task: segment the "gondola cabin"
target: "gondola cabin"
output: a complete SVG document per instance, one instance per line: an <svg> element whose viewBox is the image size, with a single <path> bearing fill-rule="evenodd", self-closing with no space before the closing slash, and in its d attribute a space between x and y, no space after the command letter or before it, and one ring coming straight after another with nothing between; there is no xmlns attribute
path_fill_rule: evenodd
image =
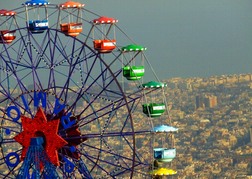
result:
<svg viewBox="0 0 252 179"><path fill-rule="evenodd" d="M109 53L113 51L116 47L116 40L110 40L104 39L102 40L95 40L93 41L94 47L94 49L101 53Z"/></svg>
<svg viewBox="0 0 252 179"><path fill-rule="evenodd" d="M127 64L131 64L124 67L123 68L123 76L128 80L137 80L141 79L144 75L145 71L143 64L144 60L142 53L142 51L146 50L147 48L144 47L139 45L134 44L130 44L121 48L122 56L122 57L127 59ZM138 60L135 59L139 57L140 55L140 62L142 62L140 66L136 66L136 64L132 65L133 63L131 62L136 61L138 61Z"/></svg>
<svg viewBox="0 0 252 179"><path fill-rule="evenodd" d="M65 33L65 35L70 36L76 37L77 36L82 32L82 23L62 23L61 25L60 23L60 28L63 33Z"/></svg>
<svg viewBox="0 0 252 179"><path fill-rule="evenodd" d="M29 30L33 33L43 33L47 28L48 30L48 20L30 20L28 26L29 26Z"/></svg>
<svg viewBox="0 0 252 179"><path fill-rule="evenodd" d="M33 33L42 33L46 30L47 30L49 25L48 20L47 10L47 6L49 3L48 1L44 0L32 0L24 3L24 4L26 8L26 12L27 24L29 30ZM30 19L29 21L29 15L30 11L33 11L36 18L37 19ZM40 9L45 10L44 14L44 18L41 19L41 14Z"/></svg>
<svg viewBox="0 0 252 179"><path fill-rule="evenodd" d="M93 26L102 26L101 30L99 31L103 34L100 35L103 36L99 39L97 39L94 37L95 40L93 41L94 49L96 50L100 53L109 53L113 51L116 47L115 31L113 38L109 38L109 32L110 32L113 25L119 21L115 19L103 16L101 17L93 20ZM107 29L109 30L104 30Z"/></svg>
<svg viewBox="0 0 252 179"><path fill-rule="evenodd" d="M137 80L141 79L144 75L144 66L127 66L123 67L123 76L128 80Z"/></svg>
<svg viewBox="0 0 252 179"><path fill-rule="evenodd" d="M59 5L60 11L59 17L60 23L60 29L65 35L70 36L76 37L77 36L81 33L83 29L81 19L81 13L80 9L86 4L82 4L78 2L68 1L64 3ZM66 16L62 17L60 16L67 12L68 12ZM68 19L68 21L66 22L60 22L64 20L62 19ZM72 19L76 18L75 19L75 20ZM76 10L77 8L77 12Z"/></svg>
<svg viewBox="0 0 252 179"><path fill-rule="evenodd" d="M0 35L1 39L0 37L0 43L4 44L2 43L4 43L8 44L12 42L16 37L15 35L15 31L5 30L0 30Z"/></svg>
<svg viewBox="0 0 252 179"><path fill-rule="evenodd" d="M163 103L147 103L149 104L144 104L142 105L143 109L143 113L147 115L149 117L158 117L162 115L165 111L165 104Z"/></svg>
<svg viewBox="0 0 252 179"><path fill-rule="evenodd" d="M171 162L176 156L176 149L174 148L170 149L164 148L154 148L154 158L159 162Z"/></svg>
<svg viewBox="0 0 252 179"><path fill-rule="evenodd" d="M8 44L12 42L16 37L15 34L15 30L8 30L11 28L7 26L11 26L12 25L8 23L8 20L7 20L0 26L2 27L6 26L6 28L2 30L0 30L0 43L3 44ZM17 15L16 14L16 12L12 11L10 11L3 9L1 10L0 11L0 16L2 17L6 17L6 19L11 16Z"/></svg>
<svg viewBox="0 0 252 179"><path fill-rule="evenodd" d="M177 171L173 170L174 169L164 168L160 168L155 170L154 170L150 172L151 175L156 176L169 176L177 174Z"/></svg>

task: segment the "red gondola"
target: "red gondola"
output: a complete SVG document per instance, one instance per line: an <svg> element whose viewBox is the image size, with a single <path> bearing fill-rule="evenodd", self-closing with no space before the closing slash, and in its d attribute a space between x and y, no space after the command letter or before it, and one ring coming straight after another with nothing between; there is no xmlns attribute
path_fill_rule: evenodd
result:
<svg viewBox="0 0 252 179"><path fill-rule="evenodd" d="M93 26L101 25L106 26L110 26L107 28L100 28L103 30L100 30L102 33L102 38L100 39L96 39L93 41L94 45L94 49L101 53L109 53L113 51L116 47L115 31L114 33L114 37L110 39L108 36L111 29L114 24L118 22L116 19L103 16L101 17L93 20ZM106 31L103 29L109 29Z"/></svg>
<svg viewBox="0 0 252 179"><path fill-rule="evenodd" d="M8 23L6 19L6 29L0 30L0 43L2 44L6 44L4 43L8 44L12 42L16 37L15 34L15 30L9 30L8 27ZM7 17L16 15L16 12L12 11L7 11L9 10L2 9L1 11L0 9L0 14L1 16L5 16Z"/></svg>
<svg viewBox="0 0 252 179"><path fill-rule="evenodd" d="M15 31L5 30L0 30L0 34L1 40L0 38L0 43L3 43L1 44L5 43L9 44L10 43L16 38L15 33Z"/></svg>
<svg viewBox="0 0 252 179"><path fill-rule="evenodd" d="M94 45L94 48L101 53L108 53L112 51L116 48L116 40L111 40L103 39L101 40L95 40L93 41Z"/></svg>

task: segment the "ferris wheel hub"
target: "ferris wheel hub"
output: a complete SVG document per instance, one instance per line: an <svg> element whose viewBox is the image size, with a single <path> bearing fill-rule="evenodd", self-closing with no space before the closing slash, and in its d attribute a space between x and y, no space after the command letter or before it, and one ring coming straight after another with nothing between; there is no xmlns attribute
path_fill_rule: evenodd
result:
<svg viewBox="0 0 252 179"><path fill-rule="evenodd" d="M31 139L39 136L45 138L45 150L50 160L53 164L58 166L59 164L58 152L57 150L68 144L62 137L58 135L58 130L60 121L57 119L49 121L48 122L46 116L44 113L41 107L39 107L37 112L33 119L23 116L21 116L22 125L23 127L23 131L13 138L23 146L22 155L21 154L22 159L24 159L26 155L28 149L31 144L30 143Z"/></svg>

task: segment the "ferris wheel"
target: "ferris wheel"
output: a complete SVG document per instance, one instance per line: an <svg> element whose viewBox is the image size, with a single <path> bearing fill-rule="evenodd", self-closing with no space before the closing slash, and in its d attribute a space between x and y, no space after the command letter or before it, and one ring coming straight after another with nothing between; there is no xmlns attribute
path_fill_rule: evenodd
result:
<svg viewBox="0 0 252 179"><path fill-rule="evenodd" d="M60 4L51 4L45 0L32 0L24 2L20 7L13 10L0 10L0 151L0 178L127 178L148 178L154 175L171 175L176 174L175 170L154 166L154 162L167 163L171 162L176 156L176 150L173 142L167 146L160 146L167 142L157 143L156 134L173 138L169 142L174 140L173 133L179 129L165 124L171 122L166 120L168 113L164 90L165 84L159 81L144 53L146 47L134 43L117 24L118 20L114 18L99 15L87 9L85 5L77 2L70 1ZM152 80L144 79L147 73Z"/></svg>

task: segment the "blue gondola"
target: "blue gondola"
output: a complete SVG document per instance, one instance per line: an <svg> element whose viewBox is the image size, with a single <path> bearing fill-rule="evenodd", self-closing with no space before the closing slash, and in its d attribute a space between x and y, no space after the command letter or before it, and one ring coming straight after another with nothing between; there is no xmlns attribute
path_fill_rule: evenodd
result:
<svg viewBox="0 0 252 179"><path fill-rule="evenodd" d="M162 162L171 162L176 156L176 149L174 148L169 149L165 148L154 148L154 157L157 161Z"/></svg>
<svg viewBox="0 0 252 179"><path fill-rule="evenodd" d="M44 0L29 0L31 1L26 1L24 4L26 8L26 16L29 30L33 33L42 33L46 30L48 29L48 24L49 26L48 19L47 8L46 8L49 3L48 1ZM37 16L37 19L33 20L29 20L29 12L28 7L35 7L37 8L37 12L35 12ZM41 8L42 6L45 10L45 14L43 19L40 19L40 15L39 8Z"/></svg>
<svg viewBox="0 0 252 179"><path fill-rule="evenodd" d="M43 33L44 31L44 30L48 29L48 20L33 20L35 21L30 20L29 23L29 30L33 33Z"/></svg>

